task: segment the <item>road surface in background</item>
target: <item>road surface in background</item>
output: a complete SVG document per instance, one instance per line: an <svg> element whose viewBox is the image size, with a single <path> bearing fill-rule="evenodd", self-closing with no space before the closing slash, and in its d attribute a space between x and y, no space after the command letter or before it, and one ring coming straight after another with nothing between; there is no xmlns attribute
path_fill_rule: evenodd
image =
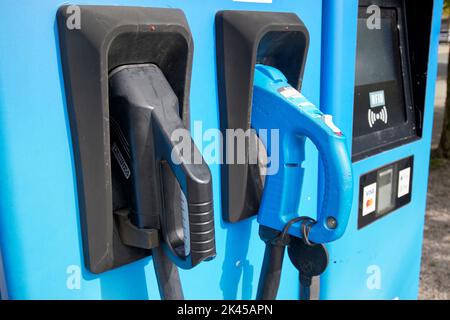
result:
<svg viewBox="0 0 450 320"><path fill-rule="evenodd" d="M432 164L430 174L427 207L421 275L421 285L419 299L450 299L450 211L449 207L450 195L450 162L445 163ZM449 52L449 44L441 44L439 51L439 72L436 90L435 115L433 133L433 140L432 145L435 149L438 145L443 125L443 120L445 107L447 78L447 67Z"/></svg>

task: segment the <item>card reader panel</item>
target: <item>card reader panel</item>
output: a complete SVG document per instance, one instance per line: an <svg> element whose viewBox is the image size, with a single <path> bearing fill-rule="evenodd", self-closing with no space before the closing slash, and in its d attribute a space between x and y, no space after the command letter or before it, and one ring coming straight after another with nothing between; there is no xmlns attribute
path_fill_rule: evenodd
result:
<svg viewBox="0 0 450 320"><path fill-rule="evenodd" d="M406 205L411 202L412 184L414 157L409 157L382 167L378 169L361 176L360 181L359 206L358 223L358 229L363 228L383 217Z"/></svg>

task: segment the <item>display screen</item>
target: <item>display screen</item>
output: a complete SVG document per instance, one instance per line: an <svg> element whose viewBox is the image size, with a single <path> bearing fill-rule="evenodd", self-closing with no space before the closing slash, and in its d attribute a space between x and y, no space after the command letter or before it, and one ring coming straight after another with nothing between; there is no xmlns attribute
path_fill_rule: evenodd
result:
<svg viewBox="0 0 450 320"><path fill-rule="evenodd" d="M401 57L397 13L396 9L382 9L380 22L378 26L371 25L367 17L366 9L361 8L358 20L357 55L355 83L355 118L359 120L354 122L354 137L362 136L401 124L406 121L406 114L402 72L401 71L402 64Z"/></svg>
<svg viewBox="0 0 450 320"><path fill-rule="evenodd" d="M377 214L383 214L388 211L392 209L395 205L393 193L394 187L393 182L393 177L394 171L393 167L389 167L389 168L378 173L378 185L377 208Z"/></svg>
<svg viewBox="0 0 450 320"><path fill-rule="evenodd" d="M358 18L358 56L356 64L356 86L362 86L385 82L396 81L397 79L396 71L398 62L395 52L398 48L394 49L394 44L399 41L396 38L396 17L394 9L385 10L380 22L380 29L369 29L366 18Z"/></svg>

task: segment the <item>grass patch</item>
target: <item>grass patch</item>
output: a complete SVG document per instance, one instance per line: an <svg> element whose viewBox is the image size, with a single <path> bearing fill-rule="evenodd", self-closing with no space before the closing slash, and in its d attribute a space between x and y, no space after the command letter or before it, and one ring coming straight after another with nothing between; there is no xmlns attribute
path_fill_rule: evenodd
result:
<svg viewBox="0 0 450 320"><path fill-rule="evenodd" d="M445 166L449 163L449 160L444 158L438 158L432 157L430 161L430 170L436 170Z"/></svg>

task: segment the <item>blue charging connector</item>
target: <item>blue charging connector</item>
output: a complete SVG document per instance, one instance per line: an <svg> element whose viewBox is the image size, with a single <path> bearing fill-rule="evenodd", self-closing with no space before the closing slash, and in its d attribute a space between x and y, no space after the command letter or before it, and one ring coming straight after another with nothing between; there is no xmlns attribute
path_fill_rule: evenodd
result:
<svg viewBox="0 0 450 320"><path fill-rule="evenodd" d="M298 206L300 199L300 192L302 185L304 153L306 138L310 139L318 149L323 164L325 181L323 200L315 223L310 230L308 240L317 243L328 243L341 237L346 229L352 205L353 185L351 158L347 148L345 135L333 124L332 116L323 114L319 109L288 83L286 78L280 71L275 68L263 65L257 65L255 70L252 117L252 126L258 133L261 129L274 130L279 130L279 156L273 157L272 151L272 141L266 137L259 136L267 150L268 155L272 158L278 159L278 172L266 177L263 195L258 215L258 221L261 225L275 230L282 231L288 222L298 217ZM291 226L288 233L299 238L301 234L300 223Z"/></svg>

